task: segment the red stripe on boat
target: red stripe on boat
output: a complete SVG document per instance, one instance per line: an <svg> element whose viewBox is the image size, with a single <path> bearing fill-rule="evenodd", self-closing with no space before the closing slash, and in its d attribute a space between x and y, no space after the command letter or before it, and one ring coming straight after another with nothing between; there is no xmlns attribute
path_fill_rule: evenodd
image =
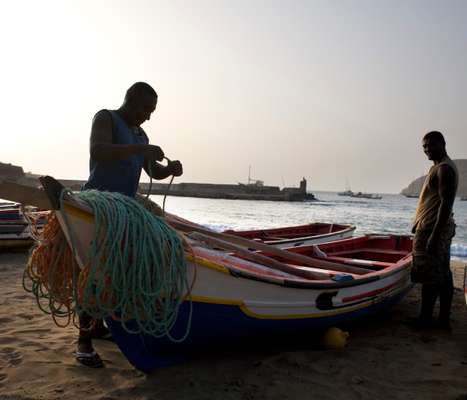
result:
<svg viewBox="0 0 467 400"><path fill-rule="evenodd" d="M358 300L367 297L375 295L397 286L399 283L399 281L388 286L378 289L368 292L353 296L343 298L342 302L346 302Z"/></svg>

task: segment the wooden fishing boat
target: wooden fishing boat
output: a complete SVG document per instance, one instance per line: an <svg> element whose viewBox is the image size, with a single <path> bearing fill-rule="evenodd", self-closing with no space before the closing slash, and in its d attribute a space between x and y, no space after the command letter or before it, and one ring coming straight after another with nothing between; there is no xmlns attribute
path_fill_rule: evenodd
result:
<svg viewBox="0 0 467 400"><path fill-rule="evenodd" d="M187 234L192 253L186 255L188 276L192 286L179 310L177 320L170 333L175 338L181 337L189 324L189 333L184 341L176 343L168 338L128 333L121 322L109 317L106 321L117 344L130 363L140 370L147 371L170 364L192 352L210 348L216 343L223 343L252 338L263 338L291 332L312 332L328 327L355 320L386 310L402 298L410 288L411 238L404 236L367 236L318 245L295 247L287 251L232 235L214 232L189 224L171 217L168 223ZM57 199L60 192L45 184L63 230L74 251L79 265L84 266L95 230L93 211L73 196L66 196L62 205ZM132 321L125 321L125 327L132 329ZM253 248L260 251L253 252L248 249Z"/></svg>
<svg viewBox="0 0 467 400"><path fill-rule="evenodd" d="M23 221L6 221L4 222L0 222L0 237L1 239L2 235L17 234L24 232L28 225L28 223Z"/></svg>
<svg viewBox="0 0 467 400"><path fill-rule="evenodd" d="M7 221L14 221L23 220L23 217L21 212L19 208L11 208L10 207L6 208L0 209L0 222Z"/></svg>
<svg viewBox="0 0 467 400"><path fill-rule="evenodd" d="M2 251L14 249L21 249L30 247L33 243L33 240L30 234L29 225L24 219L19 205L5 203L0 210L0 248Z"/></svg>
<svg viewBox="0 0 467 400"><path fill-rule="evenodd" d="M0 212L1 210L10 209L18 209L20 208L20 204L16 203L6 202L0 202Z"/></svg>
<svg viewBox="0 0 467 400"><path fill-rule="evenodd" d="M45 223L48 212L40 211L31 211L27 213L27 217L26 218L19 207L9 207L4 209L0 210L0 249L4 250L9 249L28 249L34 242L33 235L32 233L34 229L40 231ZM34 228L30 225L34 223Z"/></svg>
<svg viewBox="0 0 467 400"><path fill-rule="evenodd" d="M311 224L278 228L241 231L231 230L226 230L225 233L241 237L248 239L262 242L280 248L286 248L298 246L302 246L325 243L331 241L340 240L351 237L357 227L351 225L347 225L323 223L309 223Z"/></svg>
<svg viewBox="0 0 467 400"><path fill-rule="evenodd" d="M29 225L27 223L22 225L12 225L8 226L4 224L0 224L0 249L3 251L7 250L26 249L32 246L34 242L30 229Z"/></svg>
<svg viewBox="0 0 467 400"><path fill-rule="evenodd" d="M2 238L0 241L0 249L3 251L22 251L20 252L26 251L34 244L34 240L29 236L22 238L14 238L10 239Z"/></svg>
<svg viewBox="0 0 467 400"><path fill-rule="evenodd" d="M20 207L8 207L6 208L0 209L0 224L7 223L18 222L22 222L27 221L24 214ZM48 216L48 211L39 211L35 208L28 207L25 211L28 216L35 220L39 224L44 224L46 220L47 214Z"/></svg>

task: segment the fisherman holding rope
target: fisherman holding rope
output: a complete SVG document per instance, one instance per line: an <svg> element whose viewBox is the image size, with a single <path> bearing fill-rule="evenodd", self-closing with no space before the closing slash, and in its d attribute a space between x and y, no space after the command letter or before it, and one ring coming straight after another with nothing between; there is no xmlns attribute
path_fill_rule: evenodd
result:
<svg viewBox="0 0 467 400"><path fill-rule="evenodd" d="M149 144L149 139L140 125L149 120L151 115L156 109L158 97L156 92L149 84L142 82L136 82L127 91L123 103L118 110L101 110L95 116L92 123L90 142L90 176L83 189L95 189L103 191L118 192L131 197L136 196L142 169L153 179L161 180L171 176L180 176L183 172L182 164L178 161L169 161L166 167L156 162L164 159L164 153L160 147ZM93 367L102 367L103 363L100 357L94 349L92 343L92 338L104 338L111 335L101 321L96 321L83 312L79 317L79 323L80 329L76 355L77 361L86 366Z"/></svg>

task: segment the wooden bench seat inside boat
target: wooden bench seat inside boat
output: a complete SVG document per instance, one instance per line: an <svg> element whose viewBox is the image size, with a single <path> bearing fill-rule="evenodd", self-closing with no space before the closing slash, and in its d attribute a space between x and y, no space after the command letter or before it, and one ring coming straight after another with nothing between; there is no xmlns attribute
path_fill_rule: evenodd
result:
<svg viewBox="0 0 467 400"><path fill-rule="evenodd" d="M385 269L390 267L394 265L394 263L389 262L373 261L369 261L364 259L354 258L349 258L346 254L346 257L332 256L327 256L326 260L344 264L348 265L352 265L365 268L373 271L377 271Z"/></svg>
<svg viewBox="0 0 467 400"><path fill-rule="evenodd" d="M396 250L368 248L361 248L353 250L338 251L328 254L328 258L332 257L349 258L367 260L372 260L384 263L393 263L398 261L407 255L407 251L400 250Z"/></svg>

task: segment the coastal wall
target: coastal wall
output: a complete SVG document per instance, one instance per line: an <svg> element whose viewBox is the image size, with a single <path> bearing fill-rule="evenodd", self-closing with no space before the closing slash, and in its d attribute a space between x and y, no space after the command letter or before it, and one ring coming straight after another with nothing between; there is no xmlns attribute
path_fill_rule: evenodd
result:
<svg viewBox="0 0 467 400"><path fill-rule="evenodd" d="M281 189L276 186L267 186L255 184L221 184L199 183L181 183L173 184L169 187L168 183L141 183L139 186L139 192L146 194L150 189L150 194L160 195L164 195L168 193L172 196L229 199L261 200L278 201L294 201L315 200L314 194L307 193L307 182L303 177L299 187L288 187ZM39 187L40 183L38 179L40 175L25 173L21 167L8 164L0 163L0 180L12 180L24 185ZM82 180L58 179L66 188L76 191L81 190L81 188L86 181Z"/></svg>
<svg viewBox="0 0 467 400"><path fill-rule="evenodd" d="M302 180L299 188L285 188L281 189L275 186L264 186L237 184L184 183L173 184L169 187L168 183L159 183L153 182L151 186L149 183L140 183L138 192L146 194L150 189L150 194L159 195L164 195L168 193L172 196L206 198L233 199L258 200L285 201L293 201L314 200L314 196L306 192L306 180ZM59 180L64 186L73 190L79 190L86 181L74 180Z"/></svg>
<svg viewBox="0 0 467 400"><path fill-rule="evenodd" d="M464 197L467 196L467 159L459 159L453 160L458 168L459 174L459 183L457 195L460 197ZM418 196L420 193L426 175L418 178L411 182L406 188L402 189L401 194L408 196Z"/></svg>
<svg viewBox="0 0 467 400"><path fill-rule="evenodd" d="M169 192L170 196L209 198L236 199L261 200L284 201L293 201L314 200L313 195L306 193L306 186L304 189L298 188L285 188L281 190L279 187L271 186L257 186L226 184L188 183L183 183L173 184L169 187L168 183L157 183L153 182L150 188L150 183L140 183L138 192L146 194L150 190L150 194L159 195L164 195ZM60 179L59 181L66 187L72 190L80 190L85 181L81 180L66 180Z"/></svg>
<svg viewBox="0 0 467 400"><path fill-rule="evenodd" d="M184 183L172 184L169 191L168 184L153 183L150 189L148 183L142 183L140 186L140 191L145 194L150 190L150 194L164 195L168 193L173 196L207 198L236 199L255 200L286 201L294 201L315 200L314 196L306 191L306 184L301 184L300 188L285 188L281 189L275 186L262 186L238 184L237 185L229 184Z"/></svg>

